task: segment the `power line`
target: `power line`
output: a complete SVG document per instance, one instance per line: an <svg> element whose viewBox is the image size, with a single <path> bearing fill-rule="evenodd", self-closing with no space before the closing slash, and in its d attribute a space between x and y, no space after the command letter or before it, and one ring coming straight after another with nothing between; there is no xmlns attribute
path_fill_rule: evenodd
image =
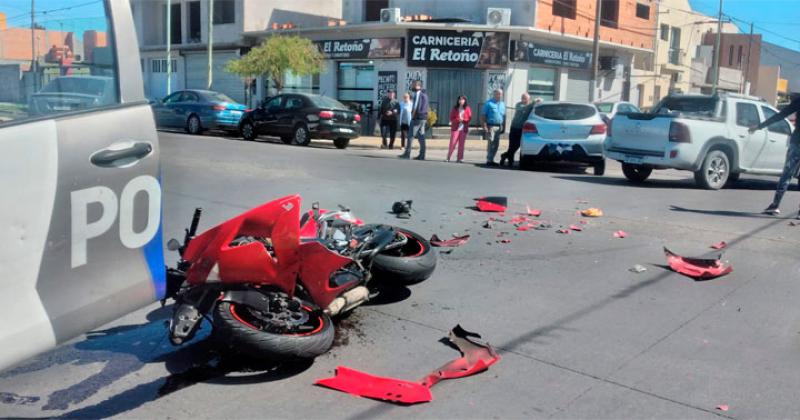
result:
<svg viewBox="0 0 800 420"><path fill-rule="evenodd" d="M44 14L62 11L70 10L102 2L104 0L94 0L87 2L78 4L54 9L34 11L34 15ZM7 18L6 21L9 22L20 19L25 19L30 18L31 14L32 13L28 12L13 17Z"/></svg>

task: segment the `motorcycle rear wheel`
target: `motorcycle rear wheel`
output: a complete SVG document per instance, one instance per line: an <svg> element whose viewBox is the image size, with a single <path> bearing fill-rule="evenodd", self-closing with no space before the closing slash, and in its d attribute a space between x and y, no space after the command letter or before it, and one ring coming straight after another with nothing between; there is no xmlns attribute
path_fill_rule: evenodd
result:
<svg viewBox="0 0 800 420"><path fill-rule="evenodd" d="M406 285L418 283L429 278L435 269L437 256L430 243L420 235L412 231L395 227L394 229L400 234L406 237L407 243L401 248L387 250L375 256L372 262L371 273L376 282L395 283Z"/></svg>
<svg viewBox="0 0 800 420"><path fill-rule="evenodd" d="M312 331L301 333L278 333L268 332L258 325L257 319L252 316L248 307L232 302L221 302L215 307L213 318L215 333L222 344L248 355L258 358L269 358L275 360L287 360L312 359L328 351L332 345L334 338L334 327L330 318L327 314L317 311L313 311L310 306L304 303L301 309L309 315L309 324L313 327Z"/></svg>

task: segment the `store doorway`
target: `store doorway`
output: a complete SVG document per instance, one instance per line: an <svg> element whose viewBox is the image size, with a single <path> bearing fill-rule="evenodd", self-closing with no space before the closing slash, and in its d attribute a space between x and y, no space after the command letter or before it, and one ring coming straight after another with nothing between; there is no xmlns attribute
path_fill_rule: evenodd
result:
<svg viewBox="0 0 800 420"><path fill-rule="evenodd" d="M339 62L337 73L337 99L361 115L362 135L372 135L375 129L375 116L373 112L373 106L377 82L374 64L371 62Z"/></svg>
<svg viewBox="0 0 800 420"><path fill-rule="evenodd" d="M454 105L457 97L462 94L466 96L473 111L473 118L470 125L479 126L479 122L477 117L479 108L485 100L483 90L482 71L471 70L430 69L427 76L428 84L426 88L431 108L436 110L437 116L437 126L448 125L450 108Z"/></svg>

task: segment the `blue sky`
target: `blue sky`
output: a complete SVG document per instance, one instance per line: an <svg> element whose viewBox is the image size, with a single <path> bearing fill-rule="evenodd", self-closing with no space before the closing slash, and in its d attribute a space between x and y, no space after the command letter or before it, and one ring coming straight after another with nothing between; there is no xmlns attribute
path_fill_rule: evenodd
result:
<svg viewBox="0 0 800 420"><path fill-rule="evenodd" d="M723 13L739 20L734 20L742 32L749 32L749 24L751 20L755 25L755 33L761 33L765 41L798 51L800 51L800 0L723 0ZM716 16L719 9L719 0L689 0L693 9L708 15Z"/></svg>
<svg viewBox="0 0 800 420"><path fill-rule="evenodd" d="M85 30L93 30L106 31L104 4L102 0L36 0L36 21L48 29L57 30L72 31L80 34ZM9 26L30 27L30 0L0 0L0 11L6 14Z"/></svg>

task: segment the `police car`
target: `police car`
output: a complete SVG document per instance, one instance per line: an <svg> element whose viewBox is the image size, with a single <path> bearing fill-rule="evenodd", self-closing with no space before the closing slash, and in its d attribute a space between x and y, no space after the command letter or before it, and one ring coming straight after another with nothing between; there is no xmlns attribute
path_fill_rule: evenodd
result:
<svg viewBox="0 0 800 420"><path fill-rule="evenodd" d="M48 41L31 46L31 27L15 27L21 20L9 20L0 40L7 47L0 50L0 156L0 370L159 299L164 294L165 276L161 227L161 187L159 177L159 146L152 111L144 95L137 40L128 0L97 1L66 0L59 2L61 23L74 17L75 22L59 26L46 23L32 35ZM109 83L112 90L97 94L97 80Z"/></svg>

